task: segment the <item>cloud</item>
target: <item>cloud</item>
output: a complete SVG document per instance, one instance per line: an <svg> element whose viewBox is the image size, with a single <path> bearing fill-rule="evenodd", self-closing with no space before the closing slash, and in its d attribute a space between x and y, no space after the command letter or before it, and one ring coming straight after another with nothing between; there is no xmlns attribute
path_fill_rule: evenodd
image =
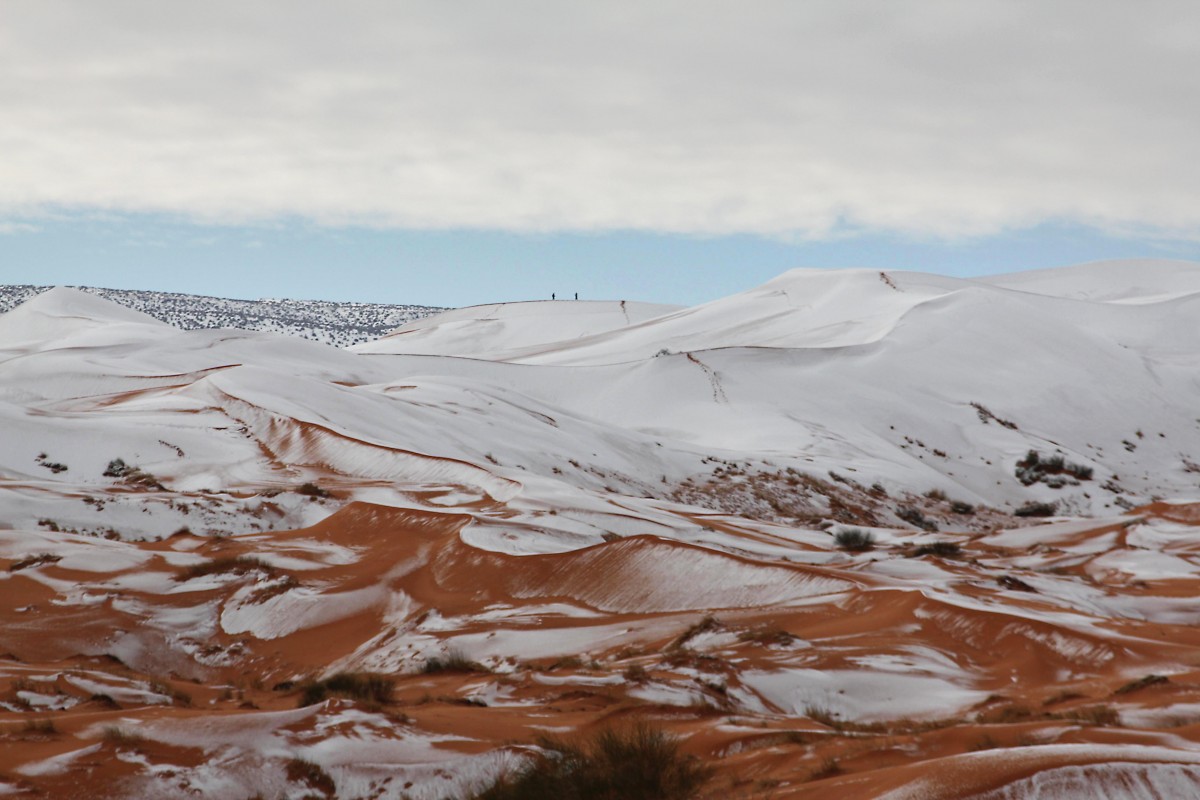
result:
<svg viewBox="0 0 1200 800"><path fill-rule="evenodd" d="M1182 2L897 0L882 2L645 3L293 1L164 3L153 0L0 2L0 209L13 216L48 209L169 212L206 221L238 223L298 216L327 224L535 231L624 229L826 237L862 230L958 238L1051 221L1190 237L1200 234L1200 169L1195 132L1200 129L1200 6Z"/></svg>

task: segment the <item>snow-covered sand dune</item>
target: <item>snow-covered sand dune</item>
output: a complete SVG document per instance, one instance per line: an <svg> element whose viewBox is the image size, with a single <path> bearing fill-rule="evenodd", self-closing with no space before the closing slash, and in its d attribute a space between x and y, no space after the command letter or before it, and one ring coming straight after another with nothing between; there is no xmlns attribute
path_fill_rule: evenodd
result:
<svg viewBox="0 0 1200 800"><path fill-rule="evenodd" d="M718 772L701 797L727 796L731 782L749 797L1177 797L1195 791L1200 734L1195 596L1200 587L1200 421L1200 266L1175 262L1119 262L974 280L875 270L792 271L758 288L692 309L603 301L529 302L462 309L412 323L380 340L345 351L268 332L177 329L75 289L51 289L0 318L0 730L0 791L74 798L83 779L112 797L267 796L467 797L528 756L539 736L644 720L670 730ZM373 673L391 692L368 697L315 683L344 671Z"/></svg>

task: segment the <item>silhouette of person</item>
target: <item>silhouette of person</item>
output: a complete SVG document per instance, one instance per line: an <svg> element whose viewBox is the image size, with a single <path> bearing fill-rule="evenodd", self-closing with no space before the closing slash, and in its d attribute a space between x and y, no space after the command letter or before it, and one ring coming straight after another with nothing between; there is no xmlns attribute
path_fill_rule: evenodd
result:
<svg viewBox="0 0 1200 800"><path fill-rule="evenodd" d="M552 293L552 300L555 300L556 298L556 294L554 293Z"/></svg>
<svg viewBox="0 0 1200 800"><path fill-rule="evenodd" d="M577 300L579 299L578 292L575 292L574 295L574 299Z"/></svg>

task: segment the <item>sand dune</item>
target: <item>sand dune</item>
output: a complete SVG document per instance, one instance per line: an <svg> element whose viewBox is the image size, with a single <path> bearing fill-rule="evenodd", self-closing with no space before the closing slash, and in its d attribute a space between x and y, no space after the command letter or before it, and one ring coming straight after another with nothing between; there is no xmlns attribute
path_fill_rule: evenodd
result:
<svg viewBox="0 0 1200 800"><path fill-rule="evenodd" d="M757 289L693 309L582 301L484 306L426 319L354 352L247 331L179 331L81 292L52 290L0 319L0 793L63 798L285 797L469 798L497 775L529 761L545 733L575 736L643 720L680 737L684 751L715 768L699 798L1178 798L1200 790L1200 610L1200 429L1195 420L1197 267L1140 261L969 281L912 273L795 270ZM373 674L377 693L323 682L345 672Z"/></svg>

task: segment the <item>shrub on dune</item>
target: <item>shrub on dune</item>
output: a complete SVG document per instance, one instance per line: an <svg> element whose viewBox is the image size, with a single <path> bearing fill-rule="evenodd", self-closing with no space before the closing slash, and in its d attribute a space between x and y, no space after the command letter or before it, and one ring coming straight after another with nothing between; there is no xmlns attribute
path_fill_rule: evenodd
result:
<svg viewBox="0 0 1200 800"><path fill-rule="evenodd" d="M689 800L710 776L712 770L680 752L678 739L644 723L625 729L609 729L599 732L587 743L575 745L552 739L543 739L538 742L544 752L515 772L501 777L489 787L473 796L472 800L636 800Z"/></svg>

